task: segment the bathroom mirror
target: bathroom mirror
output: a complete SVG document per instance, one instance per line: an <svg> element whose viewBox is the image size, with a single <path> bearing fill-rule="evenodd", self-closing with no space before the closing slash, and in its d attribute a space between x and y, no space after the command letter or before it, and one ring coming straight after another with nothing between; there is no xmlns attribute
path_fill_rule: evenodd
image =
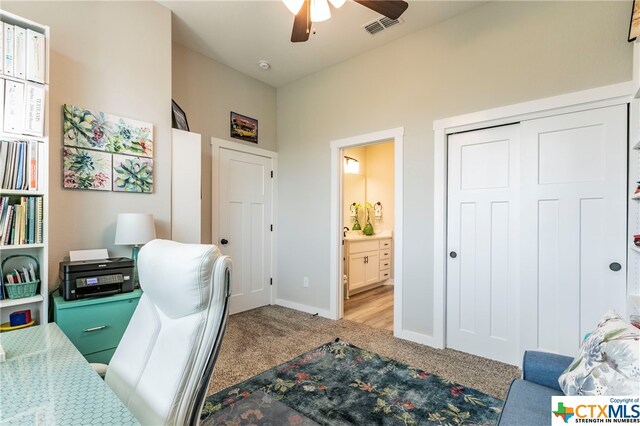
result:
<svg viewBox="0 0 640 426"><path fill-rule="evenodd" d="M370 212L372 225L376 234L384 230L393 230L394 192L394 149L393 142L385 142L359 147L350 148L343 150L343 156L358 162L358 173L348 173L352 168L346 169L343 175L343 224L351 230L354 222L351 216L350 207L352 203L359 203L361 207L358 212L358 219L362 229L366 226L365 210L365 202L369 202L372 206L379 202L381 207L380 217L375 217L374 208Z"/></svg>

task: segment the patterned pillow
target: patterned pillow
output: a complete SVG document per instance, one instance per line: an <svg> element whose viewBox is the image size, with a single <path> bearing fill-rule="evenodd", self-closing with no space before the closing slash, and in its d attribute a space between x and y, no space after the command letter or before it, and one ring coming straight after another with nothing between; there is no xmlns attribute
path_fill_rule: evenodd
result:
<svg viewBox="0 0 640 426"><path fill-rule="evenodd" d="M570 365L559 378L560 387L566 395L596 395L617 396L638 395L640 391L640 330L634 327L624 320L613 310L609 310L600 321L596 329L582 342L578 355Z"/></svg>

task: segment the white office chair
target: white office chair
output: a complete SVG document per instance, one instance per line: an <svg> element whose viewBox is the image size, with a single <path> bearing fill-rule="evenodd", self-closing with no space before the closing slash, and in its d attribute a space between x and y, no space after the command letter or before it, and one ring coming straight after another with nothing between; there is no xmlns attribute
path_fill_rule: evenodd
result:
<svg viewBox="0 0 640 426"><path fill-rule="evenodd" d="M140 423L154 425L167 424L176 425L197 424L224 332L228 315L228 303L230 291L231 258L222 255L215 245L183 244L165 240L154 240L145 245L139 253L138 268L141 286L144 292L106 372L105 382L114 391Z"/></svg>

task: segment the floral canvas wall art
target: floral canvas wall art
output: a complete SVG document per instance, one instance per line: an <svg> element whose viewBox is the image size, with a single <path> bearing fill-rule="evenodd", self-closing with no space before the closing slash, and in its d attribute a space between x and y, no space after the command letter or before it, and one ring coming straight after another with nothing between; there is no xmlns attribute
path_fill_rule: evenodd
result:
<svg viewBox="0 0 640 426"><path fill-rule="evenodd" d="M111 159L111 154L97 151L67 147L63 147L63 187L70 189L85 189L111 191L112 169Z"/></svg>
<svg viewBox="0 0 640 426"><path fill-rule="evenodd" d="M126 192L134 192L151 193L153 190L153 160L148 158L113 154L113 191Z"/></svg>
<svg viewBox="0 0 640 426"><path fill-rule="evenodd" d="M153 157L153 124L141 122L87 109L72 105L64 104L63 141L64 145L122 154L126 154L147 157Z"/></svg>

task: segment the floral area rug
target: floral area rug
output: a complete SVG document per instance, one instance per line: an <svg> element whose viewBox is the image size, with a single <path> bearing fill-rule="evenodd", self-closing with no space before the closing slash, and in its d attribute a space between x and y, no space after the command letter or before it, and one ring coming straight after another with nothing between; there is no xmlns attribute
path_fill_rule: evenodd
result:
<svg viewBox="0 0 640 426"><path fill-rule="evenodd" d="M373 353L344 342L335 340L272 369L206 398L200 421L205 422L219 412L228 408L259 391L320 425L439 425L496 424L503 402L471 388L465 388L448 380ZM229 425L248 424L262 425L270 417L261 412L262 407L258 404L247 408L248 413L242 410L231 410L236 414L216 423ZM284 416L277 425L300 424L298 416Z"/></svg>

